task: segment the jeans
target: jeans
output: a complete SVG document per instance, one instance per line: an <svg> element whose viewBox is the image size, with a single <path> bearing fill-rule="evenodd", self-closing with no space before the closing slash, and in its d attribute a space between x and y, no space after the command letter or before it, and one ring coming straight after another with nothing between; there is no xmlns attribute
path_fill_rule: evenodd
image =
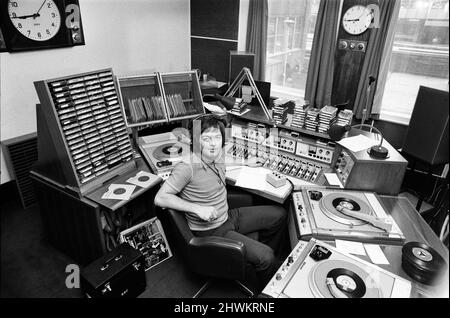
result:
<svg viewBox="0 0 450 318"><path fill-rule="evenodd" d="M210 236L217 236L229 238L243 243L246 249L247 261L255 267L261 286L265 286L274 274L280 264L276 261L275 252L279 249L284 233L287 215L286 211L283 207L275 206L253 206L233 209L228 211L228 218L226 222L217 228L205 231L193 231L194 235L199 237ZM253 240L245 235L254 232L259 232L259 241Z"/></svg>

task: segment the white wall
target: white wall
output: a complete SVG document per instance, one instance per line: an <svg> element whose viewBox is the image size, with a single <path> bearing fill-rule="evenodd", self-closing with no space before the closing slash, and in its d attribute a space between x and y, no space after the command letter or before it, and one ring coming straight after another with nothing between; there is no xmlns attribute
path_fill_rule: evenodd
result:
<svg viewBox="0 0 450 318"><path fill-rule="evenodd" d="M163 72L190 70L190 11L189 0L79 0L82 21L86 45L77 47L15 53L0 53L0 105L1 141L36 131L35 105L39 101L32 81L48 79L111 67L115 75L136 74L158 71ZM6 168L2 153L1 158L1 184L11 179Z"/></svg>

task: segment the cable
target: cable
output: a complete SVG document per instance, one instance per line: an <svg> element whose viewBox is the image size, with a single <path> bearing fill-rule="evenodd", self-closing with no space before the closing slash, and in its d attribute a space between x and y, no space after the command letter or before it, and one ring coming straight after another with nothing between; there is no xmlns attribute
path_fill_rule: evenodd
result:
<svg viewBox="0 0 450 318"><path fill-rule="evenodd" d="M431 201L433 198L436 188L438 181L438 179L436 179L434 185L433 189L431 193L427 199L427 200L424 201L429 202L431 203Z"/></svg>
<svg viewBox="0 0 450 318"><path fill-rule="evenodd" d="M447 209L447 214L442 226L439 237L442 242L445 240L449 233L449 227L448 229L449 221L449 212Z"/></svg>
<svg viewBox="0 0 450 318"><path fill-rule="evenodd" d="M291 194L294 190L295 192L295 187L292 181L287 177L286 176L286 180L288 180L288 183L289 181L292 187L292 189Z"/></svg>

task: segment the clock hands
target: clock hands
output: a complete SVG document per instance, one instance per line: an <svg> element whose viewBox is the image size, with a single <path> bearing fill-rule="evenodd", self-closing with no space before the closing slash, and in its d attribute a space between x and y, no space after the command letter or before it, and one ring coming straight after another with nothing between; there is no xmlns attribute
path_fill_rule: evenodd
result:
<svg viewBox="0 0 450 318"><path fill-rule="evenodd" d="M39 13L46 1L47 0L44 0L37 12L36 15L39 16Z"/></svg>
<svg viewBox="0 0 450 318"><path fill-rule="evenodd" d="M349 22L353 22L360 21L360 18L364 16L364 15L361 15L361 16L355 19L344 19L344 21ZM373 15L373 12L371 12L365 15L365 16Z"/></svg>
<svg viewBox="0 0 450 318"><path fill-rule="evenodd" d="M35 15L37 14L30 14L32 15L16 16L12 16L11 19L24 19L32 17L35 18L38 16L39 16L39 14Z"/></svg>
<svg viewBox="0 0 450 318"><path fill-rule="evenodd" d="M36 13L29 15L17 16L13 16L10 18L15 19L25 19L33 17L32 18L34 19L38 17L40 17L40 15L39 13L46 1L47 0L44 0L44 1Z"/></svg>

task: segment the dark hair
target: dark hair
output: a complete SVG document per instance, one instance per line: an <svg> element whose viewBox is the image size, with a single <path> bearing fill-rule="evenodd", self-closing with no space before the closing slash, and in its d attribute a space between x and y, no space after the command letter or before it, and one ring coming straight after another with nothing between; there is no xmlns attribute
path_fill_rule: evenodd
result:
<svg viewBox="0 0 450 318"><path fill-rule="evenodd" d="M225 129L227 124L226 120L212 114L203 114L193 119L190 124L190 130L192 138L192 142L194 142L194 140L199 140L201 134L205 131L210 128L218 128L222 136L222 148L225 144ZM199 120L201 121L200 126L200 134L199 136L195 136L194 131L194 126L195 128L194 122L198 121Z"/></svg>

